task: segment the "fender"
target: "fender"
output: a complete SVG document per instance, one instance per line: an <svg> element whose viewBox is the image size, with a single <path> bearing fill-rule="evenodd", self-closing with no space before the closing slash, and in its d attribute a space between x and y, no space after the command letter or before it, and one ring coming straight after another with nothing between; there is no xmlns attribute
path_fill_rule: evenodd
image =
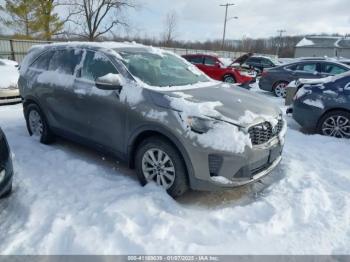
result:
<svg viewBox="0 0 350 262"><path fill-rule="evenodd" d="M129 137L127 144L127 150L128 162L129 166L132 166L132 161L133 157L132 155L135 149L135 141L136 143L138 137L143 133L148 132L153 132L161 134L174 144L179 151L183 158L184 159L188 174L188 175L189 180L191 185L193 183L191 182L194 177L194 172L191 160L187 151L185 148L175 135L173 135L171 131L164 127L158 125L150 124L145 124L136 129Z"/></svg>

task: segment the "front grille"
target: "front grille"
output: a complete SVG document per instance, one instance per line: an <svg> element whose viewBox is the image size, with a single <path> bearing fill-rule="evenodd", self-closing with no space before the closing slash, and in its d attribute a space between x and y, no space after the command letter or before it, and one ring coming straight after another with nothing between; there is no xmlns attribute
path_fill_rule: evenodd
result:
<svg viewBox="0 0 350 262"><path fill-rule="evenodd" d="M281 118L275 128L272 128L272 125L268 122L264 122L256 125L249 128L248 132L253 145L259 145L263 144L267 142L280 133L283 127L283 121Z"/></svg>

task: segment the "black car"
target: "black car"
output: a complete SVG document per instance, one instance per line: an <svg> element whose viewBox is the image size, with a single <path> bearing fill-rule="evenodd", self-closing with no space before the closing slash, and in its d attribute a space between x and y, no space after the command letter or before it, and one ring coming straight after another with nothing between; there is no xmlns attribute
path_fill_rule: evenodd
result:
<svg viewBox="0 0 350 262"><path fill-rule="evenodd" d="M0 198L3 197L9 196L12 190L12 183L13 169L10 151L5 135L1 129L0 127Z"/></svg>
<svg viewBox="0 0 350 262"><path fill-rule="evenodd" d="M308 83L298 87L299 89L295 96L293 106L293 118L305 129L313 131L323 135L341 138L350 138L350 72L348 72L340 75L324 79L310 81Z"/></svg>
<svg viewBox="0 0 350 262"><path fill-rule="evenodd" d="M280 63L268 57L260 56L251 56L246 60L244 64L252 68L256 69L261 72L265 69L272 68L276 67L280 65Z"/></svg>
<svg viewBox="0 0 350 262"><path fill-rule="evenodd" d="M263 72L259 84L260 89L267 91L273 92L277 97L286 97L287 91L287 85L292 81L300 79L317 79L340 74L346 72L350 70L350 66L340 63L332 61L324 60L308 60L306 61L300 61L285 65L269 69Z"/></svg>

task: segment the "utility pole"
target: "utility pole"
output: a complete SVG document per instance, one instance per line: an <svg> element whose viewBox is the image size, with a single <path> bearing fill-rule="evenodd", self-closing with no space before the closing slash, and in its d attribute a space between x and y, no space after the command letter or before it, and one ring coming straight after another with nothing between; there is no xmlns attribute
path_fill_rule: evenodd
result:
<svg viewBox="0 0 350 262"><path fill-rule="evenodd" d="M233 17L228 19L227 17L228 11L228 7L231 6L236 5L232 3L227 3L225 4L220 5L221 7L225 7L225 11L224 28L223 34L222 45L222 50L224 47L225 42L226 30L226 25L228 20L233 19L238 19L238 17Z"/></svg>
<svg viewBox="0 0 350 262"><path fill-rule="evenodd" d="M280 48L282 45L282 37L284 32L285 34L286 30L282 30L284 29L276 31L279 33L279 42L277 46L276 56L278 57L279 55Z"/></svg>

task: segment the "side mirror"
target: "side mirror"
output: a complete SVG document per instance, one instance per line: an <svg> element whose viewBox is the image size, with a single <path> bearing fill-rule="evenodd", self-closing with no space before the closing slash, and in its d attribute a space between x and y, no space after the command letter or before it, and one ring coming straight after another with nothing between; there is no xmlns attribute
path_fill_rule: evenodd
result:
<svg viewBox="0 0 350 262"><path fill-rule="evenodd" d="M215 67L220 68L221 68L221 66L220 62L216 61L215 63Z"/></svg>
<svg viewBox="0 0 350 262"><path fill-rule="evenodd" d="M119 74L111 74L111 73L104 76L96 78L95 83L95 84L98 89L105 90L116 90L120 91L122 88L122 82L120 77Z"/></svg>

